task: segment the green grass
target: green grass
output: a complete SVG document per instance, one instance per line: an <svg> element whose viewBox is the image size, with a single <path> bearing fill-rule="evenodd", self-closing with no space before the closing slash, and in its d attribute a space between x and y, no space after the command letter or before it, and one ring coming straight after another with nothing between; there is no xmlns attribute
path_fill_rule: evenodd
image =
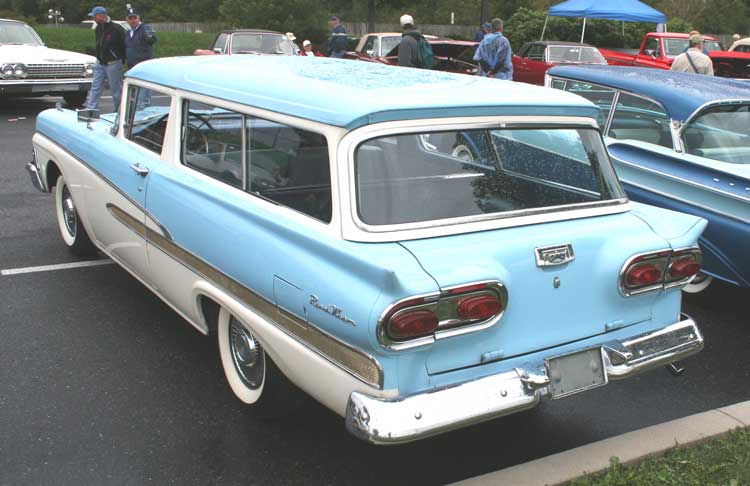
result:
<svg viewBox="0 0 750 486"><path fill-rule="evenodd" d="M614 457L608 470L603 473L578 479L570 483L570 486L643 486L657 485L671 486L710 486L714 485L743 486L750 485L750 429L738 429L723 437L709 440L694 447L678 447L661 457L648 459L634 466L622 466Z"/></svg>
<svg viewBox="0 0 750 486"><path fill-rule="evenodd" d="M154 57L162 57L192 55L193 51L198 48L209 49L217 34L209 33L191 33L157 32L157 42L154 47ZM85 53L87 48L93 48L95 43L93 30L81 28L70 28L39 27L35 29L48 47Z"/></svg>

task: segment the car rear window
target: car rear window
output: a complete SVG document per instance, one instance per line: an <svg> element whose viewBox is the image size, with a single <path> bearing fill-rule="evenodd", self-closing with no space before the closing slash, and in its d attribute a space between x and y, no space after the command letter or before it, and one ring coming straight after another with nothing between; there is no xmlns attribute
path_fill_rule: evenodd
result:
<svg viewBox="0 0 750 486"><path fill-rule="evenodd" d="M624 197L598 131L591 128L545 128L528 129L483 129L401 134L371 139L357 146L354 159L358 216L363 223L370 225L390 225L469 217L491 214L506 217L521 213L552 211L574 206L603 203Z"/></svg>

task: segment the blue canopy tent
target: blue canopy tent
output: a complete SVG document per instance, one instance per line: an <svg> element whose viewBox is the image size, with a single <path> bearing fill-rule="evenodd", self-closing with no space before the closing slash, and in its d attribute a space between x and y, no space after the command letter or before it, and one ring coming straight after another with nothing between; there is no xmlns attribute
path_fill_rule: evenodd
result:
<svg viewBox="0 0 750 486"><path fill-rule="evenodd" d="M549 16L568 17L580 17L584 19L581 39L583 43L587 18L595 18L613 20L619 20L625 22L651 22L665 24L667 19L665 14L637 0L568 0L549 8L541 37L543 38Z"/></svg>

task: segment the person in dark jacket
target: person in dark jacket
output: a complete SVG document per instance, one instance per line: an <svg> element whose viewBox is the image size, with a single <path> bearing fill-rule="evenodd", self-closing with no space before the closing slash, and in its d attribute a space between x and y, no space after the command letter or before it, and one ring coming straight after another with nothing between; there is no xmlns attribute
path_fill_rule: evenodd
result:
<svg viewBox="0 0 750 486"><path fill-rule="evenodd" d="M410 14L405 14L400 17L400 23L404 32L398 48L398 56L399 66L406 67L419 67L418 62L418 43L419 39L423 35L414 27L414 19Z"/></svg>
<svg viewBox="0 0 750 486"><path fill-rule="evenodd" d="M142 23L140 12L134 7L127 8L126 20L132 29L125 34L125 41L127 65L130 70L139 63L153 58L153 52L152 47L157 39L150 25Z"/></svg>
<svg viewBox="0 0 750 486"><path fill-rule="evenodd" d="M492 26L490 22L486 22L481 25L479 30L475 33L475 37L474 41L477 42L481 42L485 36L486 35L491 32L492 32Z"/></svg>
<svg viewBox="0 0 750 486"><path fill-rule="evenodd" d="M97 26L95 30L97 62L94 66L92 85L86 104L87 109L98 109L99 100L103 92L105 79L108 81L116 112L119 108L122 90L122 69L125 56L125 31L121 26L111 21L105 8L101 6L93 7L89 15L96 22Z"/></svg>
<svg viewBox="0 0 750 486"><path fill-rule="evenodd" d="M328 23L329 26L332 30L332 32L327 53L328 57L339 58L344 58L346 54L347 44L347 34L345 29L337 16L331 16Z"/></svg>

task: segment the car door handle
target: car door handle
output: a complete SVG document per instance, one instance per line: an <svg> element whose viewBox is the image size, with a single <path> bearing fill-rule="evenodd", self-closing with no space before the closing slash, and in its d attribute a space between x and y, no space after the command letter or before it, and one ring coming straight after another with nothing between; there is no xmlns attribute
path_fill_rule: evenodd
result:
<svg viewBox="0 0 750 486"><path fill-rule="evenodd" d="M134 163L129 166L141 177L145 177L149 174L150 170L146 167L141 167L138 163Z"/></svg>

